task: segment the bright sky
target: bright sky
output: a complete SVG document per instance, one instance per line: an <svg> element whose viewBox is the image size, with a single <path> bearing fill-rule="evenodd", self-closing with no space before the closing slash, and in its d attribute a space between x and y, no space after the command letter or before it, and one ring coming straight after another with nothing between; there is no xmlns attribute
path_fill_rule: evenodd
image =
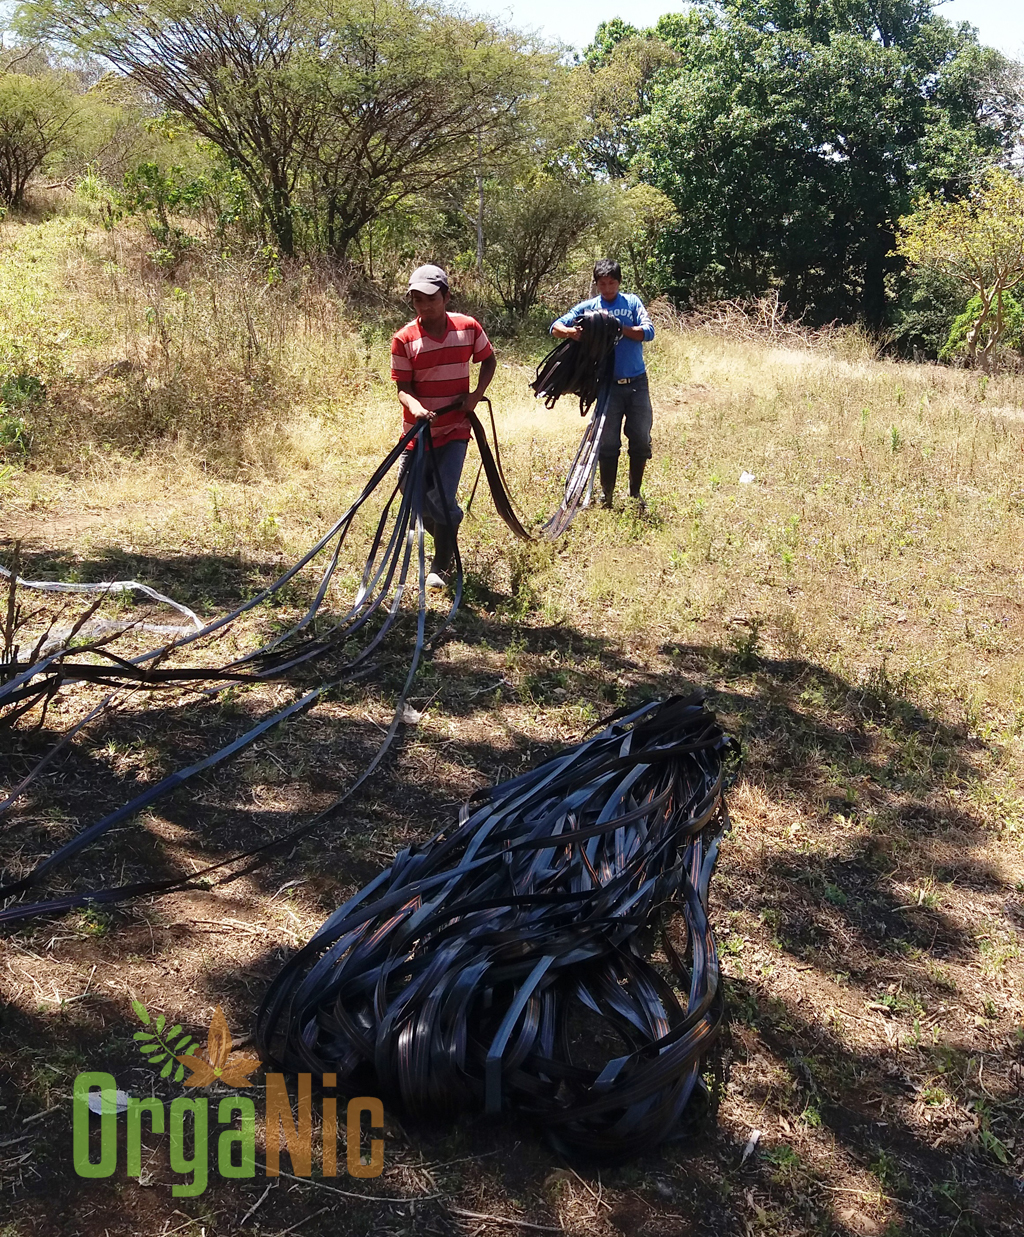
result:
<svg viewBox="0 0 1024 1237"><path fill-rule="evenodd" d="M459 6L470 12L478 12L499 18L521 29L535 30L547 37L582 49L590 42L599 22L619 16L640 28L653 25L662 13L682 11L688 6L684 0L567 0L460 0ZM948 0L939 7L939 13L954 22L968 21L979 29L981 41L1015 58L1024 60L1024 8L1019 0ZM0 0L0 21L16 7L12 0Z"/></svg>
<svg viewBox="0 0 1024 1237"><path fill-rule="evenodd" d="M550 38L581 48L590 42L599 22L619 16L640 28L652 25L662 13L683 10L687 5L669 0L467 0L465 8L500 18L521 29L535 30ZM981 41L1015 57L1024 57L1024 11L1019 0L949 0L938 9L941 15L954 22L968 21L979 29Z"/></svg>

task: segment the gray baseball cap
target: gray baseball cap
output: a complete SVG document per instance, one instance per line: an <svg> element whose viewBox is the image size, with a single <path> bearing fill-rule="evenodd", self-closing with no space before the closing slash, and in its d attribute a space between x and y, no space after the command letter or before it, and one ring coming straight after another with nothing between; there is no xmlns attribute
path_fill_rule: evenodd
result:
<svg viewBox="0 0 1024 1237"><path fill-rule="evenodd" d="M408 292L417 291L430 296L438 291L447 291L449 286L446 272L441 268L435 265L428 264L419 267L410 275Z"/></svg>

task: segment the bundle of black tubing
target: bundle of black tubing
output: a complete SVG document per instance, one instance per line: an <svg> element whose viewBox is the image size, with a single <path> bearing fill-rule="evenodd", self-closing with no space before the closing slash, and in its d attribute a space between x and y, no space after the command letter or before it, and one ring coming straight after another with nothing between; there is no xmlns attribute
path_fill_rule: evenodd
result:
<svg viewBox="0 0 1024 1237"><path fill-rule="evenodd" d="M702 1065L723 1021L717 954L708 915L709 884L728 819L722 793L733 745L699 697L674 697L618 716L599 734L521 776L479 792L462 808L457 827L400 852L392 865L332 915L280 972L261 1004L256 1039L265 1061L285 1070L335 1074L342 1090L385 1095L414 1115L511 1110L534 1120L560 1149L598 1160L617 1161L655 1146L678 1130L694 1098L707 1090ZM645 954L659 926L666 965L654 965ZM686 944L669 936L682 917Z"/></svg>
<svg viewBox="0 0 1024 1237"><path fill-rule="evenodd" d="M343 658L292 700L204 759L176 771L87 827L21 877L0 881L0 901L21 896L57 869L65 868L90 845L164 795L237 755L275 726L310 709L329 689L368 675L400 660L396 653L376 658L400 615L403 598L416 589L418 612L406 675L386 737L361 775L333 805L280 837L180 878L66 892L31 903L19 902L0 908L0 925L63 912L89 903L111 904L146 894L167 892L218 872L223 879L235 879L242 872L224 870L243 860L259 861L317 828L363 785L380 763L397 732L404 703L425 649L434 646L451 624L462 597L462 565L457 552L452 604L429 638L426 631L426 555L422 512L432 446L427 422L421 420L404 434L371 476L357 500L332 528L276 581L240 607L193 633L128 660L103 645L88 649L103 660L99 664L78 660L83 649L65 648L33 662L8 666L10 676L0 687L0 722L9 723L38 703L45 705L61 690L80 682L101 683L116 689L172 690L214 683L214 688L286 678L301 668L340 653ZM311 606L291 628L266 645L222 667L163 666L170 655L200 639L220 633L244 613L276 593L323 552L329 557ZM323 631L312 630L338 563L344 539L357 513L390 473L411 443L412 457L402 487L396 480L380 515L357 594L350 608ZM530 537L515 515L502 475L497 448L492 452L483 426L472 412L470 416L498 513L517 536ZM52 761L53 752L47 754L0 806L0 816L9 811L28 785ZM356 654L346 656L343 647L377 618L378 627Z"/></svg>
<svg viewBox="0 0 1024 1237"><path fill-rule="evenodd" d="M543 359L531 384L537 398L543 398L547 408L551 409L564 394L578 395L581 416L594 409L566 478L560 507L543 527L544 536L551 541L564 533L580 509L590 505L598 459L598 451L610 389L614 347L621 333L620 323L612 314L599 310L584 314L581 323L582 334L579 340L564 340Z"/></svg>
<svg viewBox="0 0 1024 1237"><path fill-rule="evenodd" d="M601 309L583 314L579 324L582 332L580 339L564 339L542 360L530 385L538 399L543 399L547 408L552 409L559 399L566 394L578 395L581 416L585 416L597 399L601 384L610 375L609 358L622 329L615 316Z"/></svg>

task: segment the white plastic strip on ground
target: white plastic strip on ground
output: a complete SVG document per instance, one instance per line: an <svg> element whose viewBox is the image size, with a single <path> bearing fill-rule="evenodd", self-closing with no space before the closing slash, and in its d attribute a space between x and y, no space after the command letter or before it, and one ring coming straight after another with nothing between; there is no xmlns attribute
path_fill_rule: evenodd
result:
<svg viewBox="0 0 1024 1237"><path fill-rule="evenodd" d="M99 583L71 583L48 581L32 581L24 579L19 576L16 582L19 587L41 591L86 594L113 594L136 591L141 593L158 602L168 605L190 619L196 629L202 629L203 625L198 616L189 608L156 591L150 587L137 581L114 581ZM11 579L11 572L0 565L0 575L7 579ZM154 630L167 631L166 627Z"/></svg>

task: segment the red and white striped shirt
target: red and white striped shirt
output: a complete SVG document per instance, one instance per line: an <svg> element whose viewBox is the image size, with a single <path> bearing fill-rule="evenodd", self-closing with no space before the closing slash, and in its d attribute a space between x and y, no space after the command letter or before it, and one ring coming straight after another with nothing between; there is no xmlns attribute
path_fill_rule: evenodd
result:
<svg viewBox="0 0 1024 1237"><path fill-rule="evenodd" d="M412 382L414 396L428 411L443 407L470 390L470 362L479 363L493 356L493 349L480 323L468 315L447 313L447 331L443 339L436 339L425 333L418 318L409 323L394 335L391 346L392 378L397 382ZM452 441L467 440L471 437L471 426L464 412L457 410L438 416L431 424L431 435L435 445L440 446ZM408 430L414 422L408 411L403 409L404 430Z"/></svg>

